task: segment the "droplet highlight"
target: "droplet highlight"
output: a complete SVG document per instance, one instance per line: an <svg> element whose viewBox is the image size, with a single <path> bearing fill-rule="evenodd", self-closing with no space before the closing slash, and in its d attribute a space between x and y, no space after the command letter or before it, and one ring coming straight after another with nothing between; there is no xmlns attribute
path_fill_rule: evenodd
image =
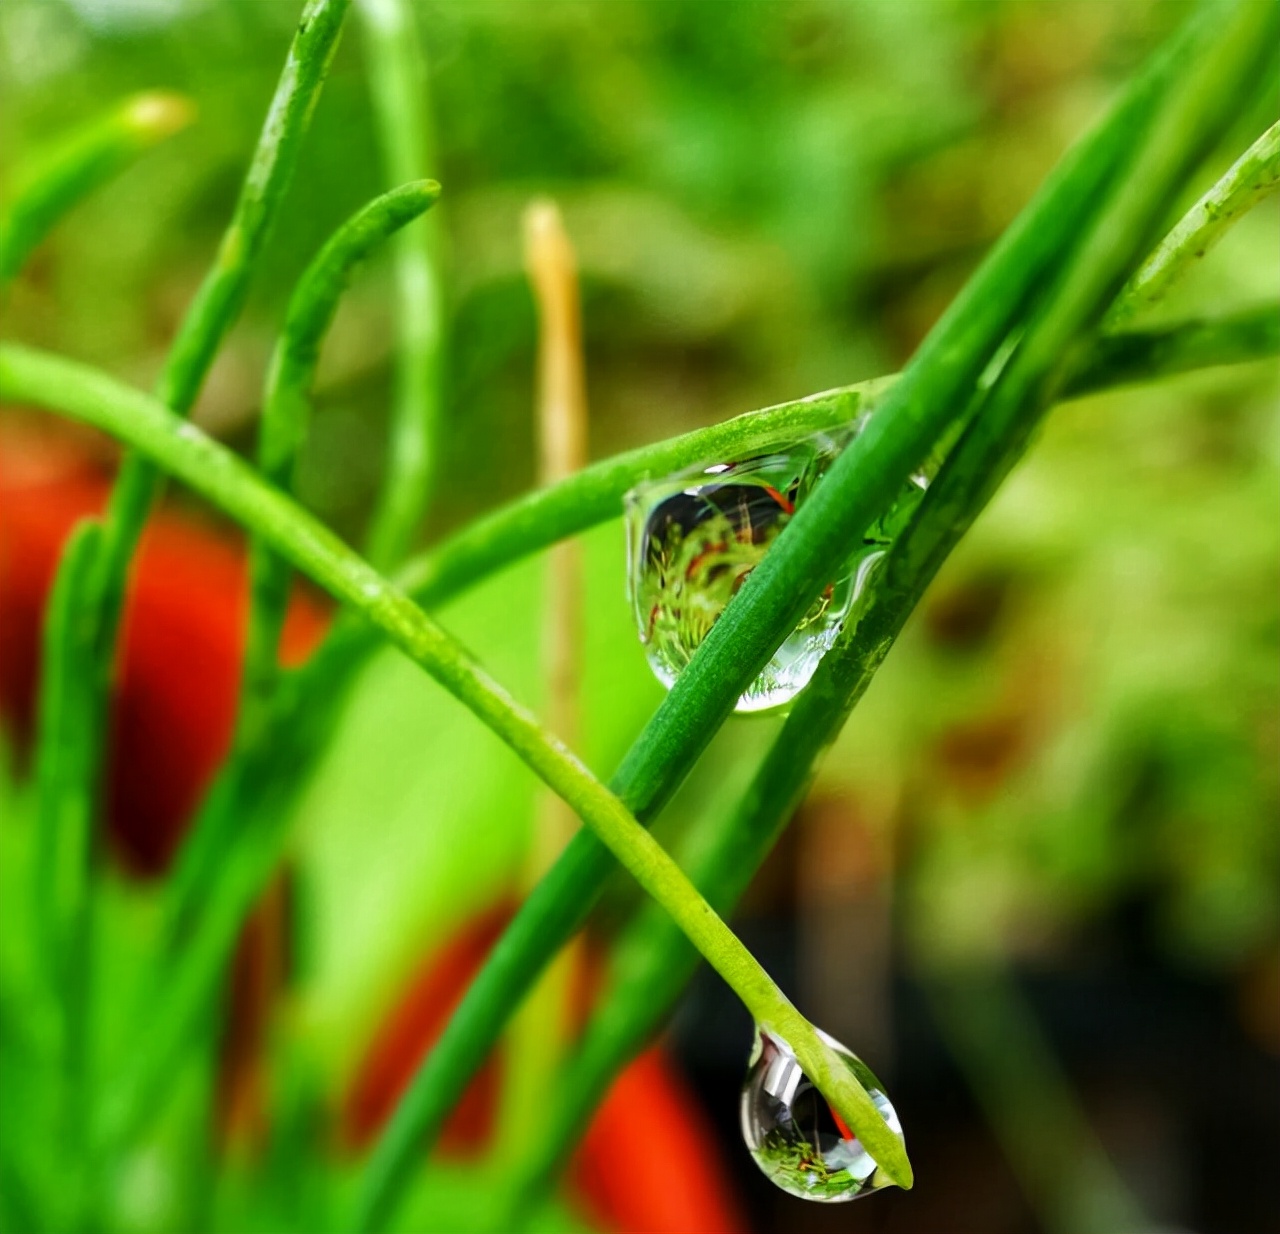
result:
<svg viewBox="0 0 1280 1234"><path fill-rule="evenodd" d="M888 1178L807 1077L789 1046L783 1040L759 1030L741 1095L741 1125L746 1146L763 1173L781 1189L797 1197L818 1202L844 1202L892 1184ZM869 1094L888 1127L901 1138L903 1133L896 1113L877 1078L855 1054L825 1033L819 1035L839 1056Z"/></svg>
<svg viewBox="0 0 1280 1234"><path fill-rule="evenodd" d="M863 426L862 421L837 431L811 435L773 452L737 461L706 463L636 487L626 497L629 596L639 637L655 675L669 689L741 586L844 448ZM739 712L758 712L786 706L808 683L852 612L891 537L917 502L926 479L916 476L892 511L894 520L882 519L851 552L839 572L735 706Z"/></svg>

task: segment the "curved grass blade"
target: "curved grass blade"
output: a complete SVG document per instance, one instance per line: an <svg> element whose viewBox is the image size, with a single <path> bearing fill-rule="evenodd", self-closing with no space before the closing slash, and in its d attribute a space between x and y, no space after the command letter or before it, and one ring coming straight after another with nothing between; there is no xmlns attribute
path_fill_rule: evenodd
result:
<svg viewBox="0 0 1280 1234"><path fill-rule="evenodd" d="M271 790L247 800L233 794L228 780L222 776L202 809L245 811L246 851L235 850L216 870L216 880L200 893L209 902L199 935L184 958L183 979L170 993L172 1003L199 1009L210 1007L242 921L279 861L296 784L332 725L335 694L347 686L368 653L382 643L361 624L345 627L351 638L331 638L325 646L330 671L316 675L306 671L285 675L291 701L282 706L271 743L273 773ZM616 516L621 494L640 476L676 457L680 465L718 455L723 449L746 453L787 439L799 424L820 427L846 422L849 410L866 409L881 381L755 413L593 466L584 481L599 493L617 492L616 499L598 498L586 506L592 524ZM1242 331L1226 323L1196 323L1163 331L1114 336L1120 363L1089 363L1072 387L1105 388L1111 375L1124 382L1149 380L1190 367L1262 359L1280 352L1280 311L1270 308L1241 316ZM499 528L506 520L529 529L517 542L520 552L532 552L566 533L584 477L578 476L490 516ZM421 594L438 603L505 562L495 548L500 539L464 530L447 544L457 546L453 559L466 567L452 573L423 571L428 580ZM17 400L31 401L37 395L2 363L5 346L0 344L0 393ZM777 789L787 783L783 770L795 769L796 759L785 753L779 762L765 764L759 782ZM636 987L654 989L647 981L678 976L680 964L659 964L657 975L635 972ZM887 648L894 634L887 629L874 636L875 619L869 614L860 623L870 644ZM550 506L548 524L541 530L529 511ZM747 855L725 862L725 868L755 868ZM594 1049L589 1041L583 1051L585 1069ZM798 703L819 696L811 686ZM651 1005L660 1007L664 996L658 988ZM751 845L748 831L734 844ZM879 660L867 663L867 682ZM689 968L696 962L686 946ZM832 671L839 661L829 655Z"/></svg>
<svg viewBox="0 0 1280 1234"><path fill-rule="evenodd" d="M261 475L286 491L291 487L294 464L305 438L310 412L309 394L324 337L355 268L385 240L429 209L439 197L440 187L433 181L417 181L398 187L368 203L336 230L301 276L287 308L285 324L269 369L259 436L258 459ZM183 846L168 886L174 929L180 929L235 828L244 793L252 792L256 766L270 759L270 724L279 676L278 648L287 605L290 573L289 565L256 536L252 538L250 560L251 604L238 714L231 755L221 775L238 790L220 789L217 809L202 811L195 829Z"/></svg>
<svg viewBox="0 0 1280 1234"><path fill-rule="evenodd" d="M1108 317L1108 325L1114 329L1159 303L1198 260L1203 259L1241 217L1280 187L1280 121L1265 131L1167 235L1124 288Z"/></svg>
<svg viewBox="0 0 1280 1234"><path fill-rule="evenodd" d="M94 905L92 867L96 842L94 814L87 799L62 792L63 780L82 776L95 762L97 752L86 744L92 730L81 710L86 696L67 686L101 670L96 657L95 631L87 605L103 531L97 520L82 520L69 535L63 561L49 598L42 638L36 760L37 793L35 886L36 932L43 944L59 1009L59 1049L61 1069L60 1150L73 1165L64 1201L77 1220L84 1220L88 1181L83 1166L88 1153L83 1112L92 1105L90 1042L92 1037L91 962Z"/></svg>
<svg viewBox="0 0 1280 1234"><path fill-rule="evenodd" d="M860 1137L892 1181L910 1187L911 1170L899 1138L887 1128L869 1095L804 1017L800 1015L657 842L571 752L476 664L465 650L417 606L323 526L232 454L159 404L86 367L11 345L0 352L0 382L21 385L36 404L56 407L136 448L260 537L337 598L353 606L489 728L574 811L645 890L663 906L764 1027L787 1040L812 1080ZM134 1071L117 1077L101 1141L111 1145L130 1129L167 1077L170 1053L196 1025L202 1002L182 1000L171 987ZM218 940L199 939L195 949L214 959ZM180 989L204 989L180 966ZM205 965L192 965L191 971L205 976Z"/></svg>
<svg viewBox="0 0 1280 1234"><path fill-rule="evenodd" d="M158 385L160 399L184 416L190 409L221 342L244 301L256 262L290 179L350 0L310 0L297 30L234 213L216 259L181 324ZM148 461L127 455L113 488L93 574L82 589L83 620L92 624L97 661L96 670L61 680L59 688L84 697L63 700L59 708L76 713L85 730L79 740L87 756L60 778L55 790L66 800L58 809L93 816L107 743L108 706L128 570L148 510L160 483L158 473ZM71 566L64 559L58 573Z"/></svg>
<svg viewBox="0 0 1280 1234"><path fill-rule="evenodd" d="M26 177L15 198L0 217L0 290L14 278L34 249L60 219L81 200L113 178L132 161L160 141L187 126L195 113L188 98L168 91L149 91L132 96L106 116L61 141Z"/></svg>
<svg viewBox="0 0 1280 1234"><path fill-rule="evenodd" d="M594 463L562 482L529 493L468 524L440 544L409 561L395 576L398 584L425 607L434 608L521 559L618 516L624 495L639 482L709 460L750 457L816 432L833 429L876 410L897 376L891 376L843 387L756 411ZM1126 385L1143 384L1195 370L1268 358L1280 353L1280 305L1266 305L1214 319L1178 323L1159 329L1121 332L1099 338L1063 391L1064 400ZM374 647L377 638L367 627L347 621L329 638L313 660L297 672L301 690L319 696L330 691L344 666Z"/></svg>
<svg viewBox="0 0 1280 1234"><path fill-rule="evenodd" d="M1210 138L1224 106L1221 87L1239 63L1228 53L1249 48L1247 23L1237 20L1229 43L1188 79L1141 151L1114 204L1096 224L1076 262L1064 272L1055 295L1037 313L1018 348L928 490L908 526L890 550L864 613L842 634L797 702L735 813L698 855L691 877L717 908L727 915L805 794L819 758L830 747L936 572L1018 458L1049 403L1074 339L1103 313L1122 268L1124 251L1136 255L1168 196ZM513 1181L512 1214L524 1210L550 1184L585 1125L581 1116L600 1099L619 1069L636 1053L669 1008L696 962L664 922L646 910L621 943L611 995L588 1029L582 1048L562 1087L563 1100L549 1116L546 1134Z"/></svg>
<svg viewBox="0 0 1280 1234"><path fill-rule="evenodd" d="M441 272L444 235L435 216L406 229L393 243L397 297L394 389L385 479L370 524L367 557L379 569L394 567L405 557L429 502L439 431L445 351L445 327ZM401 184L434 173L436 157L426 56L411 0L358 0L357 11L365 40L376 129L388 180Z"/></svg>
<svg viewBox="0 0 1280 1234"><path fill-rule="evenodd" d="M1101 209L1102 191L1146 134L1170 87L1187 76L1221 36L1220 11L1195 23L1161 55L1098 129L1067 157L940 321L868 427L845 451L729 605L630 752L610 785L638 819L649 820L682 779L743 691L833 572L840 554L891 501L940 436L959 421L980 378L1033 296L1055 274ZM582 923L612 863L593 837L581 832L522 906L407 1091L370 1162L352 1228L367 1232L386 1225L413 1175L414 1165L548 958Z"/></svg>

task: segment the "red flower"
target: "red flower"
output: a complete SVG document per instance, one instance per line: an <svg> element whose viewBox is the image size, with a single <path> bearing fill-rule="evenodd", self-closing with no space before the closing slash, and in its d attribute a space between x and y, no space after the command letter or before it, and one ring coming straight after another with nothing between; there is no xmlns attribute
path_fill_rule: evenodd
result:
<svg viewBox="0 0 1280 1234"><path fill-rule="evenodd" d="M147 526L130 583L124 622L123 655L112 715L112 745L107 773L109 831L121 859L138 874L155 875L165 870L186 824L228 748L234 722L247 602L246 555L242 545L191 516L164 508ZM65 537L79 519L102 512L110 489L110 471L73 439L40 432L17 420L0 432L0 708L11 720L21 743L29 740L32 730L43 610ZM323 604L300 591L290 608L282 645L285 661L300 661L318 641L326 622Z"/></svg>

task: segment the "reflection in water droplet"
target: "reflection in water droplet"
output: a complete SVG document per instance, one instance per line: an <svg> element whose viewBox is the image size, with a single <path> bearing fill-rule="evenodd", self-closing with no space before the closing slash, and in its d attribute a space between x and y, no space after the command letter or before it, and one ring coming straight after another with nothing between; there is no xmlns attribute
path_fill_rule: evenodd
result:
<svg viewBox="0 0 1280 1234"><path fill-rule="evenodd" d="M861 429L862 422L832 433L814 434L776 452L731 463L703 464L633 489L627 496L629 592L638 631L654 673L669 689L737 591L849 440ZM786 705L806 686L857 602L876 563L919 499L926 477L916 475L892 510L874 526L756 680L738 700L738 711L760 711Z"/></svg>
<svg viewBox="0 0 1280 1234"><path fill-rule="evenodd" d="M741 1096L741 1127L746 1145L762 1171L781 1189L801 1198L822 1202L843 1202L891 1184L885 1175L804 1074L789 1045L759 1030ZM889 1128L902 1138L901 1126L895 1111L875 1076L857 1056L826 1034L821 1034L868 1092Z"/></svg>

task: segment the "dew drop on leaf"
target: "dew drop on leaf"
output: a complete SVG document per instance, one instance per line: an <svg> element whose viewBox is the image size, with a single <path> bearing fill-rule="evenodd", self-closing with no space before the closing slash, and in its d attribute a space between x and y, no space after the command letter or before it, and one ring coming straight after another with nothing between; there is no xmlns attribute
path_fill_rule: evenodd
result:
<svg viewBox="0 0 1280 1234"><path fill-rule="evenodd" d="M636 487L626 496L629 594L638 633L655 676L670 689L725 608L843 448L861 427L860 423L835 432L814 434L777 451L733 462L702 465ZM757 712L786 706L807 685L848 618L889 542L887 519L881 519L855 547L837 574L736 705L739 712ZM915 506L925 480L916 476L893 511L895 532L902 512Z"/></svg>
<svg viewBox="0 0 1280 1234"><path fill-rule="evenodd" d="M820 1202L844 1202L892 1184L807 1077L789 1046L778 1038L759 1030L741 1095L741 1125L745 1143L762 1172L781 1189L797 1197ZM819 1033L867 1091L889 1128L901 1138L902 1132L896 1112L875 1076L857 1056L825 1033Z"/></svg>

